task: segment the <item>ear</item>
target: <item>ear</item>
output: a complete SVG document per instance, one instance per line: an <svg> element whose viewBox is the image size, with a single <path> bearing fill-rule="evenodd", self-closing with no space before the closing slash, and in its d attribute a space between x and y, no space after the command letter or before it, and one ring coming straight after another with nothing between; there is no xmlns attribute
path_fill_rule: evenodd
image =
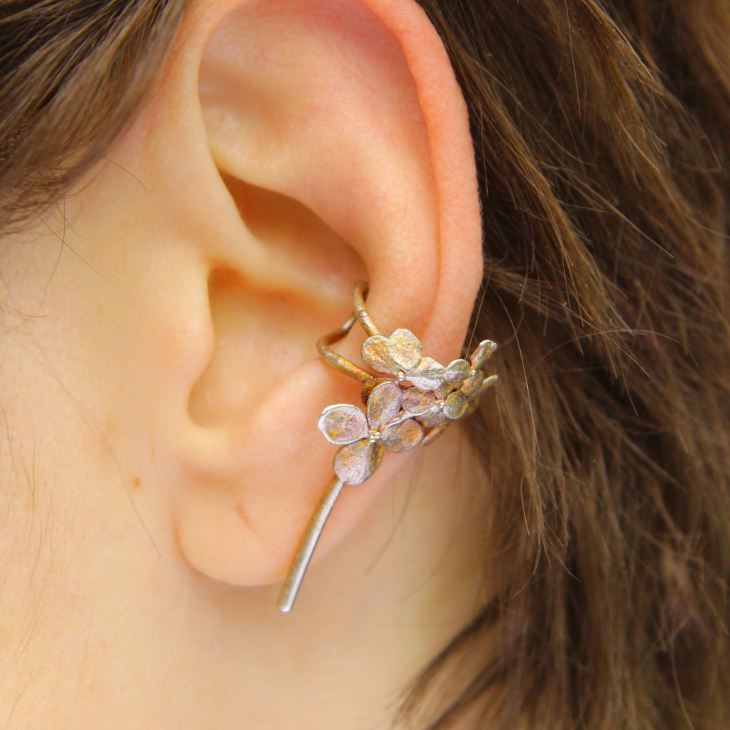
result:
<svg viewBox="0 0 730 730"><path fill-rule="evenodd" d="M314 342L351 313L349 289L360 277L370 280L369 311L386 335L400 326L413 330L427 354L444 363L459 355L482 274L481 231L476 176L466 108L441 41L422 10L413 0L230 0L192 7L159 87L85 195L106 200L105 216L124 230L124 259L116 270L127 322L123 401L109 404L125 463L151 487L137 497L140 510L169 517L170 532L189 565L213 578L242 586L272 582L283 577L313 509L332 474L333 448L316 429L319 412L333 403L359 403L358 384L324 365L317 357ZM320 557L349 532L407 457L388 453L376 475L363 486L345 488L317 550ZM357 364L363 335L354 331L339 350Z"/></svg>

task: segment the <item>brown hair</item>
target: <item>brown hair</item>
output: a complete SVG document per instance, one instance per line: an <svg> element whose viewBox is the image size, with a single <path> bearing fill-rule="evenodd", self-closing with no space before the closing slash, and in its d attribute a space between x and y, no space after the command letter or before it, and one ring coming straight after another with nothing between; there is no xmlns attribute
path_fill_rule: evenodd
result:
<svg viewBox="0 0 730 730"><path fill-rule="evenodd" d="M498 395L471 425L473 441L486 461L491 512L486 570L499 578L500 591L426 669L405 698L400 721L421 727L477 726L567 728L718 728L727 724L730 675L727 640L730 551L730 336L728 329L726 238L729 200L730 99L730 6L720 0L420 0L445 43L469 107L482 193L486 266L482 300L473 320L474 336L505 343L495 362L502 379ZM0 223L7 229L51 202L100 157L131 117L171 43L185 3L162 0L4 1L0 18L2 41L0 120Z"/></svg>

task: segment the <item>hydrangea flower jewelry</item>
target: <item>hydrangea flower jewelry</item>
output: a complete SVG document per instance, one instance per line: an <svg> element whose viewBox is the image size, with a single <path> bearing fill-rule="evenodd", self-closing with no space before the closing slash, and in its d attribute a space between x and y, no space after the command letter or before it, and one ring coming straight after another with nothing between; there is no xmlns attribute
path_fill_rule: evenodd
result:
<svg viewBox="0 0 730 730"><path fill-rule="evenodd" d="M366 410L347 404L328 406L319 417L318 425L326 440L340 447L335 455L333 465L335 473L318 504L302 539L280 594L278 606L282 612L289 612L292 608L305 573L325 524L343 487L347 484L360 485L372 476L382 462L385 452L406 452L419 445L432 443L455 421L474 412L487 389L497 382L498 376L486 376L483 368L498 346L489 340L481 342L468 361L461 358L444 367L429 357L423 357L421 343L408 329L398 329L387 338L381 333L365 309L364 302L368 287L367 282L358 282L353 288L353 315L340 329L320 339L317 346L321 356L328 364L362 383L361 398ZM330 346L345 337L358 319L368 335L361 352L364 363L380 375L372 375L331 350Z"/></svg>

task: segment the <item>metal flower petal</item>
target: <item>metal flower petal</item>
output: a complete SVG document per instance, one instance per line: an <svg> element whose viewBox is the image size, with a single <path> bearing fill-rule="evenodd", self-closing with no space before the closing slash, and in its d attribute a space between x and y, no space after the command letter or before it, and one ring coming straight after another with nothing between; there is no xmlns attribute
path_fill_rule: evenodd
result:
<svg viewBox="0 0 730 730"><path fill-rule="evenodd" d="M413 385L423 391L435 390L444 382L446 369L430 357L426 357L421 359L418 365L414 368L406 372L406 379Z"/></svg>
<svg viewBox="0 0 730 730"><path fill-rule="evenodd" d="M459 391L456 391L450 395L444 403L443 410L446 416L451 420L455 420L461 418L467 410L468 402L467 398Z"/></svg>
<svg viewBox="0 0 730 730"><path fill-rule="evenodd" d="M400 387L392 381L388 381L377 386L370 395L367 405L367 421L371 430L375 431L379 431L396 418L401 409L402 391Z"/></svg>
<svg viewBox="0 0 730 730"><path fill-rule="evenodd" d="M472 367L469 362L463 359L459 359L452 362L446 367L445 374L445 380L449 383L460 383L466 380L472 372Z"/></svg>
<svg viewBox="0 0 730 730"><path fill-rule="evenodd" d="M414 334L406 329L399 329L394 331L388 340L387 346L389 355L392 361L396 363L401 369L407 373L417 367L421 361L422 347L420 342Z"/></svg>
<svg viewBox="0 0 730 730"><path fill-rule="evenodd" d="M384 447L378 442L372 442L368 439L362 439L342 447L335 456L333 465L335 473L339 479L346 484L353 485L359 485L368 480L381 464L384 453Z"/></svg>
<svg viewBox="0 0 730 730"><path fill-rule="evenodd" d="M496 350L498 346L494 341L486 340L481 342L471 356L470 361L473 368L478 369L482 368L487 361Z"/></svg>
<svg viewBox="0 0 730 730"><path fill-rule="evenodd" d="M388 380L377 385L369 395L367 403L367 416L360 408L345 404L328 407L321 414L318 425L325 436L330 442L343 445L334 457L334 472L343 482L351 485L360 484L370 478L382 461L384 450L397 452L406 451L418 445L423 437L422 427L401 411L403 392L398 383Z"/></svg>
<svg viewBox="0 0 730 730"><path fill-rule="evenodd" d="M450 394L459 388L459 384L446 382L434 391L434 394L437 400L446 400Z"/></svg>
<svg viewBox="0 0 730 730"><path fill-rule="evenodd" d="M463 384L460 391L469 398L473 397L480 389L485 379L484 371L477 369L472 372L472 373Z"/></svg>
<svg viewBox="0 0 730 730"><path fill-rule="evenodd" d="M450 393L446 399L434 400L434 404L430 410L419 415L417 419L420 423L429 428L434 428L448 421L456 420L462 417L466 411L468 406L468 399L462 394L460 390L456 390Z"/></svg>
<svg viewBox="0 0 730 730"><path fill-rule="evenodd" d="M386 426L381 435L381 442L387 451L397 453L407 451L416 447L422 441L424 434L422 427L413 419L408 419L399 424Z"/></svg>
<svg viewBox="0 0 730 730"><path fill-rule="evenodd" d="M435 408L427 413L417 417L416 420L424 426L428 428L434 428L448 421L450 421L441 408Z"/></svg>
<svg viewBox="0 0 730 730"><path fill-rule="evenodd" d="M364 363L377 372L386 373L394 375L398 372L398 366L393 362L388 353L388 339L381 335L374 335L364 341L361 351L361 356Z"/></svg>
<svg viewBox="0 0 730 730"><path fill-rule="evenodd" d="M336 445L348 444L368 436L369 431L368 424L365 414L361 409L349 404L340 404L328 407L321 413L318 423L319 428L327 440Z"/></svg>
<svg viewBox="0 0 730 730"><path fill-rule="evenodd" d="M363 345L361 355L366 365L378 372L394 375L400 380L406 380L420 389L426 391L435 389L444 382L447 369L429 357L421 357L422 347L417 337L407 329L398 329L387 339L381 335L375 335L368 338Z"/></svg>
<svg viewBox="0 0 730 730"><path fill-rule="evenodd" d="M402 408L408 413L414 416L422 415L432 410L436 403L436 397L433 391L422 391L415 387L411 387L404 391L402 398Z"/></svg>
<svg viewBox="0 0 730 730"><path fill-rule="evenodd" d="M424 426L430 429L423 440L424 444L432 443L455 421L474 412L484 392L498 380L497 376L486 377L483 371L476 364L483 364L496 349L496 345L490 341L483 341L478 347L468 362L462 359L452 362L446 369L445 382L433 392L434 404L431 409L425 410L426 399L416 393L412 394L407 391L404 397L404 409L418 410L417 420Z"/></svg>

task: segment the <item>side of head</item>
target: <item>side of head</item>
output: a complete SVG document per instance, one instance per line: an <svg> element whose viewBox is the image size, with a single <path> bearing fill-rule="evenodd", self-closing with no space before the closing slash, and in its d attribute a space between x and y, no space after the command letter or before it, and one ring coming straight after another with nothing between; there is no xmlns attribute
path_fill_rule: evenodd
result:
<svg viewBox="0 0 730 730"><path fill-rule="evenodd" d="M9 15L19 37L35 28L34 44L17 46L0 123L0 213L4 232L1 406L7 427L0 459L9 524L0 541L9 590L0 595L0 615L13 617L1 666L21 686L43 662L57 630L46 604L82 635L99 661L116 643L109 625L158 627L161 653L187 628L197 654L175 655L179 666L201 662L233 714L236 683L257 687L272 651L293 677L311 648L301 636L340 627L337 642L375 635L387 593L415 571L410 562L392 566L382 594L353 589L380 555L366 537L384 529L389 494L410 478L433 498L392 553L437 573L439 550L450 541L462 546L459 563L417 607L406 602L397 620L412 625L449 616L401 665L393 660L393 685L436 657L416 683L402 717L465 718L491 714L491 722L598 729L646 722L674 727L685 715L711 723L728 680L723 628L730 564L725 114L730 110L730 75L717 28L730 28L728 12L710 0L654 13L650 3L225 0L188 3L108 2L102 10L80 7L61 29L43 31L42 15ZM462 354L462 347L492 338L502 346L493 363L502 385L463 431L426 458L424 474L404 455L390 455L366 486L346 490L317 550L327 599L304 596L300 618L272 624L277 583L331 474L333 450L315 428L321 410L332 403L358 403L358 389L317 359L314 342L350 315L349 288L366 277L370 283L368 308L386 333L403 326L419 335L425 352L444 363ZM468 500L469 527L450 539L440 519L456 510L457 497ZM338 348L358 362L363 335L354 331ZM40 688L17 701L36 717ZM455 476L456 455L465 450L469 479ZM236 657L249 656L254 667L242 678Z"/></svg>

